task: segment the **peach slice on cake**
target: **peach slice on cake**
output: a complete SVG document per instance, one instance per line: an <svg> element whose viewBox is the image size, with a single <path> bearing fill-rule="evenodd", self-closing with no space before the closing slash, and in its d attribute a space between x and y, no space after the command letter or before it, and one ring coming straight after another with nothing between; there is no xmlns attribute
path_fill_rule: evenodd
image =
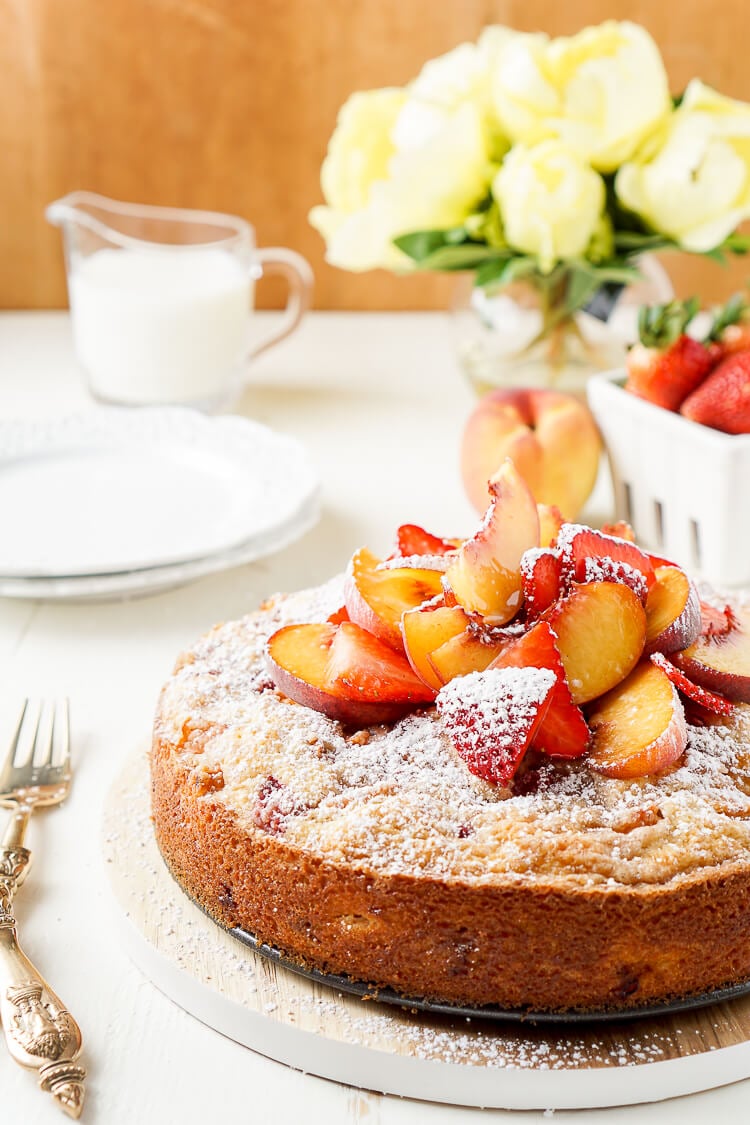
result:
<svg viewBox="0 0 750 1125"><path fill-rule="evenodd" d="M539 518L540 530L539 543L540 547L548 547L552 545L565 521L557 506L538 503L537 508Z"/></svg>
<svg viewBox="0 0 750 1125"><path fill-rule="evenodd" d="M450 563L445 575L446 581L455 599L468 613L482 616L489 624L502 625L514 617L521 605L522 591L520 561L525 551L539 545L539 520L536 504L527 486L510 460L506 459L489 484L492 499L478 532L464 543Z"/></svg>
<svg viewBox="0 0 750 1125"><path fill-rule="evenodd" d="M427 659L436 681L442 686L457 677L484 670L488 667L507 644L507 639L493 639L492 635L473 627L470 623L461 632L447 640L428 655Z"/></svg>
<svg viewBox="0 0 750 1125"><path fill-rule="evenodd" d="M471 772L493 784L504 785L511 780L545 715L555 686L555 674L548 669L526 668L490 669L456 678L441 690L437 697L437 708L453 744Z"/></svg>
<svg viewBox="0 0 750 1125"><path fill-rule="evenodd" d="M549 609L543 616L553 629L573 702L579 705L598 697L613 688L635 667L643 652L646 633L646 616L639 597L626 584L601 581L575 587L572 592Z"/></svg>
<svg viewBox="0 0 750 1125"><path fill-rule="evenodd" d="M434 651L465 630L469 620L464 611L458 606L428 605L407 611L403 615L401 625L405 652L411 666L425 684L437 691L442 687L444 682L437 674L429 658Z"/></svg>
<svg viewBox="0 0 750 1125"><path fill-rule="evenodd" d="M432 702L435 695L416 675L405 658L355 623L346 622L336 625L326 622L285 626L272 635L267 642L267 662L270 676L278 689L291 700L320 712L341 723L360 727L393 722L421 704Z"/></svg>
<svg viewBox="0 0 750 1125"><path fill-rule="evenodd" d="M593 769L610 777L625 779L637 778L664 771L679 760L687 745L687 732L683 707L676 690L666 673L651 661L639 664L625 680L600 699L588 713L588 722L593 734L588 763Z"/></svg>
<svg viewBox="0 0 750 1125"><path fill-rule="evenodd" d="M413 566L384 567L379 559L366 548L362 548L355 553L350 562L345 582L345 603L350 619L397 651L403 651L401 621L403 613L419 606L442 593L442 575L436 571Z"/></svg>
<svg viewBox="0 0 750 1125"><path fill-rule="evenodd" d="M732 616L731 626L726 632L702 635L683 651L673 653L671 659L690 679L712 691L718 692L733 701L750 703L750 608L745 607Z"/></svg>
<svg viewBox="0 0 750 1125"><path fill-rule="evenodd" d="M645 652L649 653L658 651L666 654L680 650L692 644L701 633L701 616L699 595L694 584L679 566L660 566L655 569L655 581L648 594L645 607L647 624Z"/></svg>
<svg viewBox="0 0 750 1125"><path fill-rule="evenodd" d="M493 663L491 668L522 667L547 668L555 674L555 682L549 706L534 738L534 747L552 755L570 758L578 757L584 753L589 743L590 733L582 712L573 702L565 677L564 667L555 642L555 636L549 622L541 621L532 627L526 634L507 645Z"/></svg>

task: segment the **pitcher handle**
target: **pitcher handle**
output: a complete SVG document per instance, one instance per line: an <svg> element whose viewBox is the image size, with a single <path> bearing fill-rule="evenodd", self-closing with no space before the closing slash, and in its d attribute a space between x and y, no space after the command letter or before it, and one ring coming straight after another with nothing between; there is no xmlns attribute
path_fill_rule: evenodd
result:
<svg viewBox="0 0 750 1125"><path fill-rule="evenodd" d="M248 358L252 360L275 345L293 332L310 306L313 292L313 272L307 260L297 252L283 247L266 247L257 249L254 262L259 265L261 273L267 275L282 275L287 281L289 288L289 295L281 327L250 350Z"/></svg>

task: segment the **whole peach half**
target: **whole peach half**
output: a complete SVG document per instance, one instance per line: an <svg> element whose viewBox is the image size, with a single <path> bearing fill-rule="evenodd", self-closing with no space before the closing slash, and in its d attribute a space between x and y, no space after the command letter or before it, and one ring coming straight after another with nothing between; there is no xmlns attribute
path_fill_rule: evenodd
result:
<svg viewBox="0 0 750 1125"><path fill-rule="evenodd" d="M544 389L510 389L492 391L480 400L468 420L464 431L461 452L461 472L467 495L479 512L487 507L487 483L505 457L511 458L538 503L557 507L568 522L574 520L593 489L599 469L601 441L595 421L585 404L571 395Z"/></svg>

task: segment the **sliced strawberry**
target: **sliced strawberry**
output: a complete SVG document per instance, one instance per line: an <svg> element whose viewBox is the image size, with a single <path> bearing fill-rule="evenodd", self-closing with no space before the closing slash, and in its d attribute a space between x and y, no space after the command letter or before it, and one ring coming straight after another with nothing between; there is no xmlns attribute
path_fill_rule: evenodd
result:
<svg viewBox="0 0 750 1125"><path fill-rule="evenodd" d="M587 749L590 738L590 732L580 708L573 703L559 652L555 643L555 635L549 624L545 621L536 624L523 636L509 644L493 662L491 668L521 667L547 668L555 674L555 682L549 707L533 740L534 747L551 755L572 758L582 755Z"/></svg>
<svg viewBox="0 0 750 1125"><path fill-rule="evenodd" d="M458 677L442 688L437 697L437 708L453 744L471 772L493 784L506 785L513 776L544 718L554 690L555 676L549 669L526 668L491 669Z"/></svg>
<svg viewBox="0 0 750 1125"><path fill-rule="evenodd" d="M561 554L561 571L563 587L573 582L612 581L620 582L630 587L644 603L648 593L655 580L654 566L647 554L631 542L595 530L581 525L565 524L558 535L558 548Z"/></svg>
<svg viewBox="0 0 750 1125"><path fill-rule="evenodd" d="M750 434L750 351L743 351L729 356L720 363L698 389L685 399L679 412L687 419L730 434Z"/></svg>
<svg viewBox="0 0 750 1125"><path fill-rule="evenodd" d="M283 626L273 634L267 642L267 663L269 675L277 689L296 703L310 708L346 725L362 727L395 721L419 704L433 701L434 693L413 672L406 658L353 622L344 622L339 625L323 622Z"/></svg>
<svg viewBox="0 0 750 1125"><path fill-rule="evenodd" d="M331 624L337 625L350 620L348 612L344 604L341 608L330 614L326 620Z"/></svg>
<svg viewBox="0 0 750 1125"><path fill-rule="evenodd" d="M657 652L650 655L651 661L663 670L677 689L695 703L717 715L728 716L733 713L734 707L732 703L723 696L700 686L689 679L686 675L661 653Z"/></svg>
<svg viewBox="0 0 750 1125"><path fill-rule="evenodd" d="M329 690L351 700L400 702L418 704L432 701L436 694L414 672L405 656L395 651L366 630L351 622L344 622L339 626L330 648L327 665L325 687Z"/></svg>
<svg viewBox="0 0 750 1125"><path fill-rule="evenodd" d="M531 618L539 616L560 597L562 591L561 576L561 561L560 552L553 548L535 548L525 552L520 561L523 599L527 614Z"/></svg>
<svg viewBox="0 0 750 1125"><path fill-rule="evenodd" d="M396 538L396 555L402 557L425 555L443 555L457 550L457 542L438 537L428 532L419 525L411 524L404 524L397 529Z"/></svg>
<svg viewBox="0 0 750 1125"><path fill-rule="evenodd" d="M701 601L700 605L701 619L701 635L708 637L724 637L739 625L737 619L730 605L725 605L724 610L720 610L708 603Z"/></svg>

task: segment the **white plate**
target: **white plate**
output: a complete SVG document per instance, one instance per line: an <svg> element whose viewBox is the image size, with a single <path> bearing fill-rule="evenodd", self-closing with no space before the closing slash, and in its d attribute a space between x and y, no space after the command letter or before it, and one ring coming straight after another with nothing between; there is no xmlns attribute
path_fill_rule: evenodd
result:
<svg viewBox="0 0 750 1125"><path fill-rule="evenodd" d="M318 482L302 447L295 440L238 416L213 418L183 408L123 409L102 408L57 422L0 422L0 519L6 532L0 539L0 595L24 597L98 597L157 589L260 557L292 541L314 522L318 513Z"/></svg>

